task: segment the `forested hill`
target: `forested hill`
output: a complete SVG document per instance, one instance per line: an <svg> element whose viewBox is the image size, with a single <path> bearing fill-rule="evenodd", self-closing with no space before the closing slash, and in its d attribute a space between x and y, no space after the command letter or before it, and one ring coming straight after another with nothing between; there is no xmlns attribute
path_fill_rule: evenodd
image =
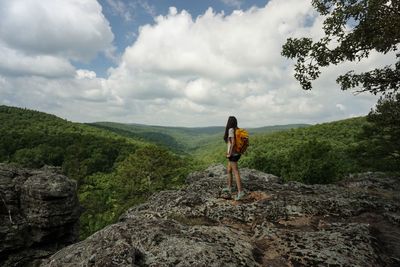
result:
<svg viewBox="0 0 400 267"><path fill-rule="evenodd" d="M109 171L116 160L124 155L135 151L135 149L143 144L143 142L131 139L123 138L114 133L87 126L83 124L70 122L56 116L37 111L19 108L4 106L0 106L0 162L9 161L21 164L26 167L33 167L37 168L46 165L62 166L66 174L78 180L92 173L100 171Z"/></svg>
<svg viewBox="0 0 400 267"><path fill-rule="evenodd" d="M374 170L382 170L387 164L382 158L372 157L366 157L366 147L371 145L362 137L363 129L368 123L365 117L359 117L299 128L269 133L258 133L250 135L250 145L247 152L243 155L240 161L241 166L252 168L279 176L287 180L295 180L307 183L328 183L339 179L345 175L354 172ZM216 162L222 162L226 161L224 154L226 148L221 138L216 141L205 146L195 152L196 158L203 159L206 165ZM375 167L380 164L381 169Z"/></svg>
<svg viewBox="0 0 400 267"><path fill-rule="evenodd" d="M226 146L222 139L224 127L192 128L166 127L111 123L82 124L69 122L55 116L35 111L4 106L0 106L0 162L16 163L25 167L40 167L46 164L61 167L64 174L78 181L78 190L80 201L85 208L85 212L81 217L81 236L85 237L113 222L128 208L145 200L156 191L180 187L189 173L215 163L226 163L225 152ZM398 171L399 161L396 147L393 154L391 145L386 144L387 136L380 137L383 131L363 117L304 127L300 125L277 126L269 128L250 129L250 147L240 160L240 167L249 167L279 176L286 180L295 180L309 184L320 183L329 183L340 179L347 174L366 171Z"/></svg>
<svg viewBox="0 0 400 267"><path fill-rule="evenodd" d="M242 163L246 166L269 172L284 178L286 180L295 180L307 183L329 183L341 178L344 175L351 173L372 170L367 165L362 162L365 150L363 147L365 141L362 137L363 130L367 122L366 117L359 117L334 122L319 124L305 128L297 129L266 135L259 135L252 140L252 145Z"/></svg>
<svg viewBox="0 0 400 267"><path fill-rule="evenodd" d="M0 106L0 162L6 162L16 164L25 167L39 168L46 164L60 167L63 173L78 181L78 190L80 202L84 208L84 212L80 218L80 236L84 238L96 231L117 220L121 213L130 207L143 201L155 191L172 188L180 185L193 166L190 159L172 153L166 149L146 142L122 136L112 132L79 123L73 123L45 113L13 107Z"/></svg>
<svg viewBox="0 0 400 267"><path fill-rule="evenodd" d="M197 154L198 151L210 144L214 145L216 142L220 141L225 130L225 126L197 127L172 127L156 126L137 124L128 124L109 122L95 122L88 125L108 130L127 137L131 137L164 146L176 152L190 154ZM287 125L280 125L268 126L257 128L247 128L250 134L268 133L309 126L306 124L289 124Z"/></svg>

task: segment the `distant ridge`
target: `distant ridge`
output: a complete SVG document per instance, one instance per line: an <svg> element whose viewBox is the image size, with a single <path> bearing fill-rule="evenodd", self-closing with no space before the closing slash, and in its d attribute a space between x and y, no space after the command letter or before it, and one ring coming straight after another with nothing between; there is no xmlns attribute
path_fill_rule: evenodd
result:
<svg viewBox="0 0 400 267"><path fill-rule="evenodd" d="M215 134L223 132L226 128L223 126L216 126L194 127L168 126L150 125L135 123L119 123L103 121L99 122L87 123L93 126L100 125L110 127L115 126L118 128L124 128L129 127L130 131L135 130L142 130L146 129L147 130L151 129L156 130L177 130L188 133L203 134ZM273 132L292 129L297 128L301 128L311 126L311 124L286 124L282 125L277 125L257 127L244 127L252 133L262 133Z"/></svg>
<svg viewBox="0 0 400 267"><path fill-rule="evenodd" d="M311 124L286 124L284 125L279 125L267 126L255 128L248 128L251 134L252 133L259 133L274 132L279 131L292 129L297 128L302 128L312 126Z"/></svg>
<svg viewBox="0 0 400 267"><path fill-rule="evenodd" d="M70 134L89 135L114 139L119 137L123 137L127 138L135 143L140 142L151 143L164 146L175 152L186 154L190 154L195 150L200 149L210 144L217 144L222 137L225 130L225 126L189 127L148 125L135 123L100 122L88 123L80 123L69 121L52 114L25 108L15 107L0 105L0 112L4 118L2 127L0 129L13 129L18 125L19 129L26 128L39 130L38 134L43 135L40 129L45 130L49 135L59 134L66 131ZM288 124L284 125L267 126L256 128L247 128L251 134L258 134L269 133L307 126L307 124ZM10 121L13 117L15 121Z"/></svg>
<svg viewBox="0 0 400 267"><path fill-rule="evenodd" d="M110 131L126 137L138 138L146 142L150 142L167 147L175 152L186 154L192 154L199 149L201 150L209 146L215 147L222 139L225 130L225 126L192 127L161 126L130 123L103 122L89 123L88 125ZM267 126L256 128L246 128L250 133L252 135L257 134L265 134L310 126L306 124L288 124L284 125Z"/></svg>

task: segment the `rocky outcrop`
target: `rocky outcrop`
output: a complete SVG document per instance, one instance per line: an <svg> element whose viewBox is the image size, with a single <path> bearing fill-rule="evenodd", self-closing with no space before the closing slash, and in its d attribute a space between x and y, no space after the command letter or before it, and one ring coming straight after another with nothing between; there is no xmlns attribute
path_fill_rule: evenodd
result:
<svg viewBox="0 0 400 267"><path fill-rule="evenodd" d="M0 266L34 266L40 263L41 258L47 257L63 247L77 241L78 238L80 207L77 197L76 182L58 173L57 169L48 167L40 170L32 170L16 168L0 163Z"/></svg>
<svg viewBox="0 0 400 267"><path fill-rule="evenodd" d="M398 266L400 262L400 204L399 200L400 178L377 174L362 174L351 177L336 185L305 185L297 182L283 183L280 178L252 170L245 169L241 171L244 185L248 191L247 197L242 201L235 201L228 195L221 194L220 190L225 184L225 168L221 166L213 166L204 171L191 174L187 179L188 185L182 190L160 192L154 195L144 204L133 207L120 217L120 221L96 233L80 243L69 246L61 250L44 262L42 266L302 266Z"/></svg>

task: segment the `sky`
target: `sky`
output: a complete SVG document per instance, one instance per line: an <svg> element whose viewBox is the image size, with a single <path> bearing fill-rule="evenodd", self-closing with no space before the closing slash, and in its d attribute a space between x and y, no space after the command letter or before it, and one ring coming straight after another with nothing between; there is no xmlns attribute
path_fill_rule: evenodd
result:
<svg viewBox="0 0 400 267"><path fill-rule="evenodd" d="M335 81L337 76L349 70L365 71L392 63L394 55L382 55L372 52L369 58L357 63L346 63L322 69L322 76L313 83L313 89L305 92L294 78L294 62L281 56L282 46L287 38L307 36L317 40L323 35L322 26L323 18L312 8L310 0L137 0L0 0L0 105L16 106L50 113L71 121L80 122L108 121L157 125L195 127L225 125L228 117L232 115L237 117L240 127L256 127L294 123L308 123L313 124L366 115L376 103L377 97L369 94L355 94L351 91L341 91Z"/></svg>

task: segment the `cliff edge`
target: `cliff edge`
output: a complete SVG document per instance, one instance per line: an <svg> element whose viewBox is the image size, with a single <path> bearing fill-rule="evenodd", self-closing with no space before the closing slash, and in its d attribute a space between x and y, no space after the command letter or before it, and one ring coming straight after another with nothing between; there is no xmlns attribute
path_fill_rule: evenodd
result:
<svg viewBox="0 0 400 267"><path fill-rule="evenodd" d="M76 182L59 173L56 168L46 167L40 170L34 170L17 168L4 164L0 164L0 266L37 266L43 258L47 257L64 247L77 241L79 236L79 219L81 208L78 201L76 189Z"/></svg>
<svg viewBox="0 0 400 267"><path fill-rule="evenodd" d="M146 203L132 208L122 215L119 222L103 229L81 242L62 249L45 261L41 266L301 266L400 266L400 178L376 173L366 173L353 176L336 185L306 185L295 182L283 183L279 177L248 169L241 170L244 186L249 192L246 198L239 202L219 192L226 180L225 169L222 165L212 166L204 171L191 174L187 179L187 185L184 189L175 191L163 191L153 195Z"/></svg>

